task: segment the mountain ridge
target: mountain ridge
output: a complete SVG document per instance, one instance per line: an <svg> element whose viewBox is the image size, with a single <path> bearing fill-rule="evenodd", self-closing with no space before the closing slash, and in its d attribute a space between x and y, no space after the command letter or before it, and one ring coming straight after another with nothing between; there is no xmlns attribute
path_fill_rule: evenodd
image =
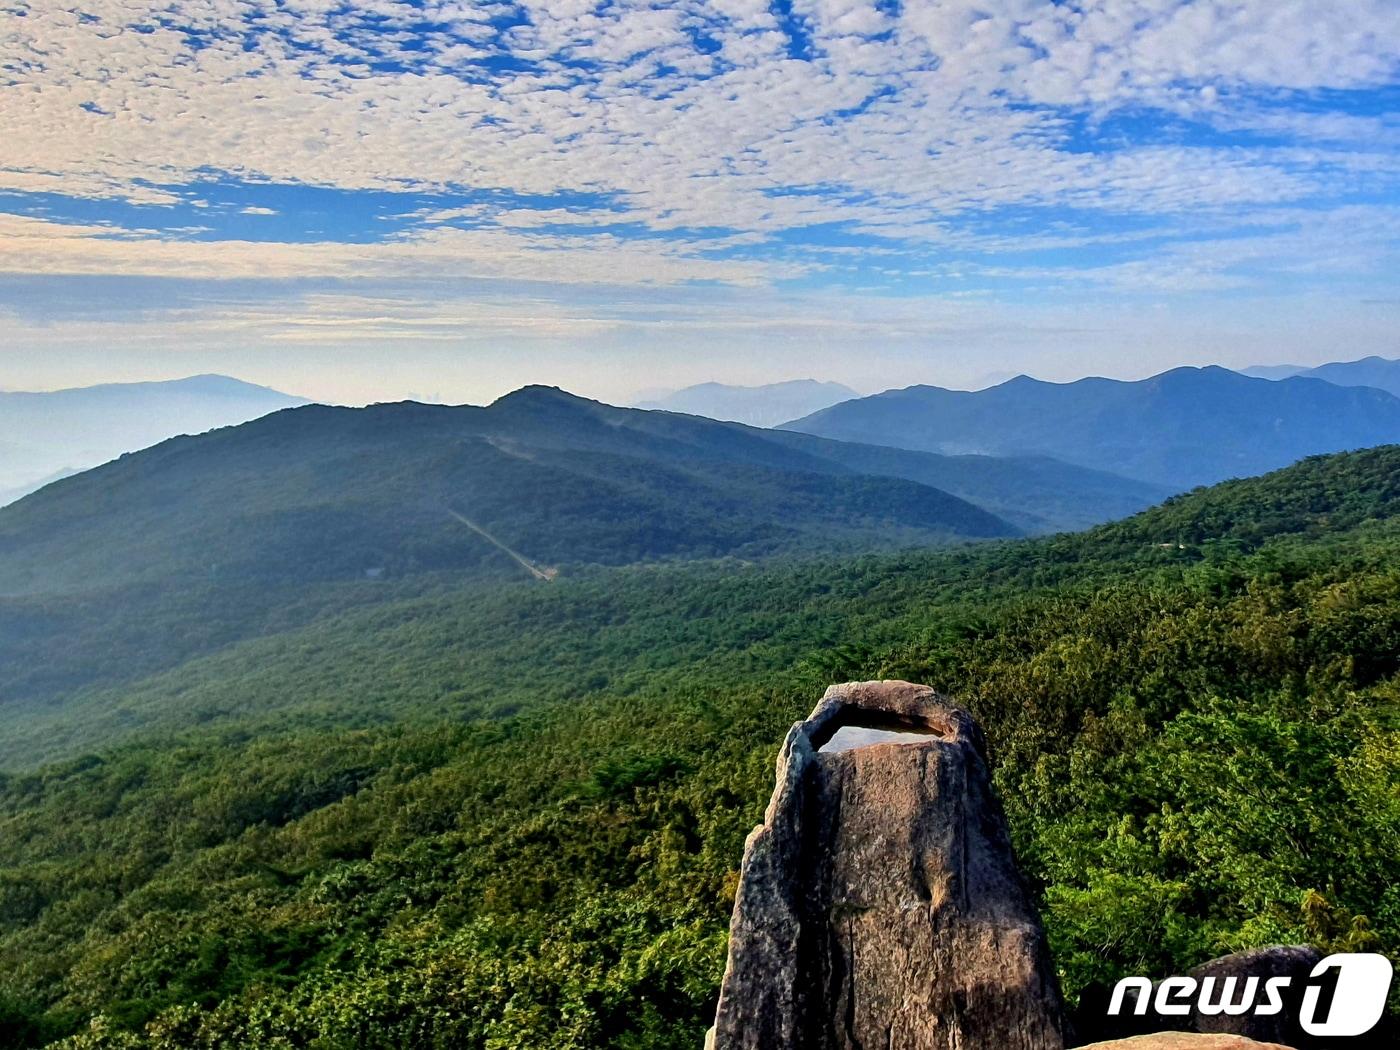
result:
<svg viewBox="0 0 1400 1050"><path fill-rule="evenodd" d="M177 438L49 486L43 499L27 499L0 516L0 587L14 588L13 553L27 535L49 547L65 532L83 534L95 510L111 521L133 518L127 550L155 560L154 543L167 550L187 548L187 570L212 549L219 549L220 573L230 565L277 564L287 571L322 563L331 577L383 568L398 543L416 543L429 563L444 550L463 550L447 510L467 513L487 528L520 533L518 547L547 562L569 560L570 545L593 550L577 533L566 540L541 514L511 499L547 500L548 515L574 515L575 529L585 522L604 562L636 560L685 551L707 555L771 550L807 528L853 534L869 529L862 516L887 514L892 525L923 535L1009 536L1019 531L961 498L904 478L860 474L766 439L760 430L687 417L619 409L551 387L533 386L511 392L485 407L387 403L361 409L308 405L193 437ZM252 547L237 529L219 529L223 543L210 545L212 519L194 517L188 540L173 539L179 511L195 505L206 515L257 516L262 526ZM320 525L341 541L336 551L299 539L298 516L321 512ZM640 515L629 529L640 547L619 540L610 554L610 515ZM68 575L86 583L102 575L79 553ZM762 501L761 521L744 519L744 499ZM382 543L366 541L364 528L394 537ZM336 554L354 548L359 558L336 562ZM691 520L684 542L674 536L685 520Z"/></svg>
<svg viewBox="0 0 1400 1050"><path fill-rule="evenodd" d="M1219 366L1177 368L1139 381L1090 377L1067 383L1052 383L1021 376L982 391L953 391L931 386L908 387L837 405L789 423L780 428L832 438L945 453L1038 454L1183 490L1233 477L1261 474L1310 455L1383 444L1400 439L1400 398L1367 387L1340 387L1315 378L1292 377L1276 381L1246 377Z"/></svg>
<svg viewBox="0 0 1400 1050"><path fill-rule="evenodd" d="M1361 386L1379 389L1400 397L1400 360L1384 358L1378 355L1370 355L1364 358L1348 361L1335 361L1312 367L1284 365L1276 366L1257 366L1243 370L1244 374L1275 380L1292 376L1300 376L1319 379L1341 386Z"/></svg>

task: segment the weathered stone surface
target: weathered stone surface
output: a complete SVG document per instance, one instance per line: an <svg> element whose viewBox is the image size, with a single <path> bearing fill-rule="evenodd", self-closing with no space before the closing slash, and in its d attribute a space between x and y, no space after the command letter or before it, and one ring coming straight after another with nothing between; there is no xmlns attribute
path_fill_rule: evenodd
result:
<svg viewBox="0 0 1400 1050"><path fill-rule="evenodd" d="M1264 1015L1253 1011L1238 1015L1206 1015L1195 1009L1186 1016L1161 1016L1151 1006L1140 1016L1130 1009L1135 1000L1129 997L1129 1008L1114 1018L1107 1015L1110 990L1103 987L1085 991L1073 1020L1081 1038L1103 1040L1172 1029L1191 1032L1235 1034L1266 1042L1280 1043L1299 1050L1321 1050L1344 1043L1356 1050L1365 1050L1384 1044L1371 1037L1341 1041L1322 1039L1305 1033L1298 1022L1302 990L1313 969L1324 954L1310 946L1275 946L1218 957L1187 972L1199 981L1212 977L1216 993L1233 977L1231 1002L1240 1000L1253 977L1261 988L1270 977L1289 977L1292 983L1282 996L1286 1007L1277 1015Z"/></svg>
<svg viewBox="0 0 1400 1050"><path fill-rule="evenodd" d="M1063 1012L1041 925L1014 862L1004 817L991 791L980 730L969 715L928 688L901 681L832 686L810 717L789 731L778 762L777 783L763 822L748 838L731 930L730 952L712 1040L716 1050L856 1050L1060 1050L1066 1045ZM836 753L819 753L823 744L848 724L931 728L938 732L915 743L879 744Z"/></svg>
<svg viewBox="0 0 1400 1050"><path fill-rule="evenodd" d="M1259 1042L1239 1035L1166 1032L1091 1044L1081 1050L1293 1050L1280 1044Z"/></svg>
<svg viewBox="0 0 1400 1050"><path fill-rule="evenodd" d="M1217 987L1234 976L1237 992L1250 977L1259 977L1261 986L1269 977L1290 977L1292 981L1291 995L1285 994L1286 1007L1279 1015L1267 1016L1253 1014L1239 1016L1191 1014L1192 1030L1205 1033L1232 1033L1263 1041L1282 1043L1303 1050L1328 1044L1305 1034L1298 1022L1299 1008L1297 994L1324 953L1310 946L1273 946L1261 949L1232 954L1207 962L1189 971L1189 975L1198 979L1213 978Z"/></svg>

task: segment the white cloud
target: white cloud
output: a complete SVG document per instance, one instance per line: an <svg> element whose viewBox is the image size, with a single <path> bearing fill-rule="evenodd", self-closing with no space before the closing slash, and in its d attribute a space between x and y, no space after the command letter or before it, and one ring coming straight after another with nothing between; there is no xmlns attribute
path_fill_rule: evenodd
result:
<svg viewBox="0 0 1400 1050"><path fill-rule="evenodd" d="M1395 83L1400 72L1400 4L1393 0L908 0L793 0L799 24L788 26L765 0L523 0L519 3L376 0L34 0L9 0L22 13L0 26L0 185L32 213L0 216L0 275L48 276L60 289L112 274L163 282L252 281L247 301L189 301L122 314L55 305L0 319L8 376L43 359L158 362L172 375L248 361L248 376L319 395L357 401L425 388L481 401L523 381L551 381L618 400L661 371L674 386L718 376L751 383L815 373L865 389L914 381L969 382L994 369L1068 378L1086 369L1137 376L1184 361L1319 360L1337 345L1392 351L1396 307L1360 307L1397 269L1400 221L1393 203L1400 188L1400 127L1392 115L1352 113L1328 94ZM263 240L183 239L229 218L220 180L443 194L386 208L375 244L297 232L295 207L242 207ZM40 194L150 207L133 223L58 221ZM157 210L182 203L199 210L199 229Z"/></svg>
<svg viewBox="0 0 1400 1050"><path fill-rule="evenodd" d="M752 262L708 257L706 241L625 240L609 235L575 238L531 230L464 230L441 226L382 243L352 244L330 241L306 243L222 240L197 242L166 238L150 230L127 230L105 225L77 225L0 213L0 274L77 275L115 274L188 279L234 278L268 280L315 277L386 280L418 277L522 280L578 284L668 286L703 280L738 286L760 285L810 272L817 264Z"/></svg>
<svg viewBox="0 0 1400 1050"><path fill-rule="evenodd" d="M468 187L546 194L575 189L617 193L638 219L662 228L717 225L759 230L829 220L853 193L887 216L928 220L952 212L1005 205L1061 203L1140 212L1188 210L1216 203L1303 200L1327 185L1330 156L1281 167L1265 150L1122 148L1087 154L1065 148L1065 115L1145 106L1277 133L1279 113L1231 102L1238 94L1371 86L1395 79L1400 51L1400 7L1391 0L1194 0L1086 0L1068 5L1035 0L910 0L894 18L866 0L806 0L797 7L814 53L812 62L789 59L787 33L765 5L734 0L725 4L527 0L518 7L255 0L90 0L79 13L59 0L19 1L26 17L10 19L0 41L0 135L6 143L0 187L125 195L144 202L213 173L351 188ZM1319 141L1329 154L1364 148L1367 125L1339 119ZM794 187L814 188L804 206L775 205L768 194ZM526 20L502 32L489 19L513 10ZM501 73L476 62L507 55L517 67Z"/></svg>

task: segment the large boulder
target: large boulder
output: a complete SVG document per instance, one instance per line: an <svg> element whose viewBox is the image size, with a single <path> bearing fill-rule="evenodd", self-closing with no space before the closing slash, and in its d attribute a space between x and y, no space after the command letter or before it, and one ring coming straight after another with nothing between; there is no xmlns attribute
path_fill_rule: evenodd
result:
<svg viewBox="0 0 1400 1050"><path fill-rule="evenodd" d="M1150 1000L1143 1013L1136 1012L1136 993L1129 993L1124 1007L1116 1017L1107 1014L1112 991L1106 986L1095 985L1082 991L1073 1024L1080 1037L1086 1041L1117 1039L1148 1033L1176 1030L1189 1032L1233 1034L1310 1050L1318 1041L1309 1041L1297 1021L1299 1004L1286 997L1287 1010L1273 1016L1250 1013L1238 1015L1207 1015L1194 1008L1187 1016L1165 1016L1157 1013ZM1260 985L1270 977L1290 977L1294 987L1301 987L1323 955L1309 946L1274 946L1215 958L1189 971L1188 975L1198 980L1214 977L1217 986L1232 977L1238 996L1250 977L1257 978Z"/></svg>
<svg viewBox="0 0 1400 1050"><path fill-rule="evenodd" d="M971 716L928 688L900 681L833 685L808 719L793 726L780 751L775 789L763 822L747 840L731 930L730 952L710 1044L718 1050L856 1050L1063 1050L1066 1034L1062 1005L1039 919L1016 867L1002 810L991 791L982 735Z"/></svg>
<svg viewBox="0 0 1400 1050"><path fill-rule="evenodd" d="M1235 977L1235 987L1242 987L1250 977L1259 977L1261 986L1270 977L1290 977L1290 989L1285 995L1285 1009L1277 1015L1250 1014L1235 1016L1225 1014L1206 1015L1194 1010L1191 1016L1193 1031L1205 1033L1228 1033L1248 1036L1254 1039L1280 1043L1303 1050L1335 1045L1335 1040L1328 1042L1306 1035L1299 1022L1300 1006L1299 991L1323 956L1322 952L1311 946L1275 946L1223 956L1191 969L1188 974L1199 981L1210 976L1217 987Z"/></svg>
<svg viewBox="0 0 1400 1050"><path fill-rule="evenodd" d="M1275 1043L1263 1043L1243 1036L1224 1034L1205 1034L1174 1032L1165 1032L1091 1044L1081 1050L1292 1050L1292 1048Z"/></svg>
<svg viewBox="0 0 1400 1050"><path fill-rule="evenodd" d="M1107 1014L1112 992L1107 986L1093 986L1083 991L1072 1022L1079 1037L1088 1043L1168 1031L1238 1035L1267 1043L1281 1044L1296 1050L1380 1050L1397 1046L1395 1018L1385 1017L1372 1031L1361 1037L1320 1037L1306 1033L1299 1022L1303 995L1313 969L1324 957L1320 950L1306 945L1278 945L1222 956L1187 971L1187 975L1202 983L1209 977L1217 995L1225 988L1229 1002L1239 1002L1253 978L1261 988L1270 978L1285 977L1290 979L1282 994L1283 1009L1273 1016L1253 1010L1238 1014L1221 1013L1205 1014L1193 1003L1189 1014L1165 1016L1157 1012L1152 1001L1138 1014L1136 992L1129 992L1122 1010L1115 1017Z"/></svg>

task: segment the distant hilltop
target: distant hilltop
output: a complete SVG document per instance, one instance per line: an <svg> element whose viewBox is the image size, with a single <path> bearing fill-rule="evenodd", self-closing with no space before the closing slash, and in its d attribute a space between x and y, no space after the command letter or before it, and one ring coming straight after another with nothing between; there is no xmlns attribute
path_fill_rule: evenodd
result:
<svg viewBox="0 0 1400 1050"><path fill-rule="evenodd" d="M1242 374L1253 377L1275 380L1297 377L1321 379L1338 386L1362 386L1376 388L1400 397L1400 361L1373 355L1358 360L1332 362L1314 367L1291 365L1270 365L1254 366L1241 370Z"/></svg>
<svg viewBox="0 0 1400 1050"><path fill-rule="evenodd" d="M223 375L203 374L175 380L106 384L44 392L0 392L0 505L8 504L53 481L182 434L196 434L221 427L243 423L281 409L307 404L305 399Z"/></svg>
<svg viewBox="0 0 1400 1050"><path fill-rule="evenodd" d="M762 427L771 427L857 397L858 393L839 383L802 379L757 386L741 386L709 382L666 393L653 393L648 399L637 402L633 407L678 412Z"/></svg>

